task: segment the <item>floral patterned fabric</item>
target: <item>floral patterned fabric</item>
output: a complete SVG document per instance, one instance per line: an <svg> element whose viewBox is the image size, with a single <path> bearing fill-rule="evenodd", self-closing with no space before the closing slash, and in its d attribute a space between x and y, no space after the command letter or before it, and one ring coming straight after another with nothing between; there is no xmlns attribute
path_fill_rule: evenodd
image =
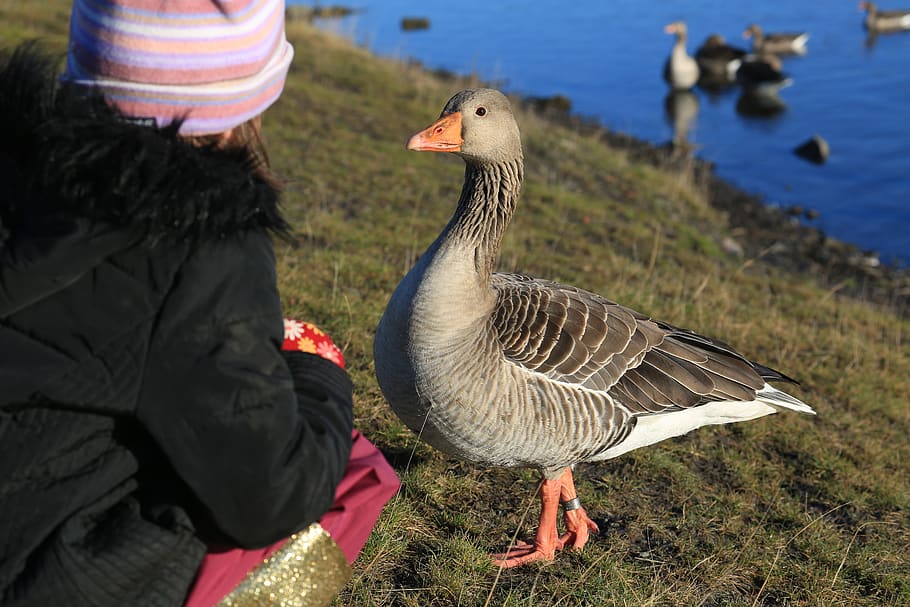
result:
<svg viewBox="0 0 910 607"><path fill-rule="evenodd" d="M345 368L345 360L340 350L333 342L326 333L311 323L290 319L284 319L284 337L283 350L295 350L315 354L332 361L342 368Z"/></svg>

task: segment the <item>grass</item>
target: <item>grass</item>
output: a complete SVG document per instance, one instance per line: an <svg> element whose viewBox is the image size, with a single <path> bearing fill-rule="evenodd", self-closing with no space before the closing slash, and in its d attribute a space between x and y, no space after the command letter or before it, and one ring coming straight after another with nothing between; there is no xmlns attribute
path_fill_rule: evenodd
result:
<svg viewBox="0 0 910 607"><path fill-rule="evenodd" d="M602 530L583 552L562 554L552 563L501 572L490 566L486 554L532 533L537 514L534 471L483 469L449 458L417 441L387 408L373 376L372 334L392 289L448 219L460 189L463 166L457 158L405 152L404 140L436 117L449 95L472 82L441 78L411 64L377 58L348 42L295 21L287 27L297 53L284 96L265 117L267 143L276 169L288 179L284 207L296 230L296 244L276 243L285 313L321 324L343 348L356 386L356 425L385 452L403 479L403 490L389 503L336 606L629 605L678 606L873 606L910 604L910 350L907 318L872 302L847 297L814 277L723 253L722 238L739 235L707 199L705 188L685 170L659 170L605 144L596 134L581 134L519 111L528 173L522 202L504 243L501 268L574 283L673 323L725 339L749 355L800 379L796 394L817 408L818 417L779 415L740 425L703 429L603 464L578 466L576 478L588 511ZM5 46L38 35L55 52L64 50L68 3L58 0L37 3L0 0L0 38Z"/></svg>

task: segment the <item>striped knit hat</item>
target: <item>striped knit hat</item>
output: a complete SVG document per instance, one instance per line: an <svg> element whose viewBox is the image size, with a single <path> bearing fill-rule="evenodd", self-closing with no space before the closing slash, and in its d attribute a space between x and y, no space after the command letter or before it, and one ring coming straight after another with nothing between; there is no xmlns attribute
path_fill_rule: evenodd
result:
<svg viewBox="0 0 910 607"><path fill-rule="evenodd" d="M67 65L62 80L100 89L110 103L126 116L162 126L181 119L180 133L186 135L221 133L263 113L282 93L293 50L284 35L284 0L73 0Z"/></svg>

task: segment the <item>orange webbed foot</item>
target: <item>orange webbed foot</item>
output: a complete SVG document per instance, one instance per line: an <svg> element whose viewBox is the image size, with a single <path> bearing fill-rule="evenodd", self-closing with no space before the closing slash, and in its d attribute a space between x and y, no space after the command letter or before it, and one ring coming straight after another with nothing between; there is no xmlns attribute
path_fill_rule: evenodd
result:
<svg viewBox="0 0 910 607"><path fill-rule="evenodd" d="M566 548L576 550L581 550L586 544L589 539L590 533L599 534L599 528L596 523L589 518L582 506L572 510L568 510L564 512L564 521L566 529L566 533L559 538L557 548L561 550Z"/></svg>
<svg viewBox="0 0 910 607"><path fill-rule="evenodd" d="M494 565L503 568L510 568L523 565L539 560L552 561L555 557L555 551L559 542L554 542L552 546L548 547L540 547L535 543L528 543L523 541L519 541L506 552L492 555Z"/></svg>
<svg viewBox="0 0 910 607"><path fill-rule="evenodd" d="M558 479L544 479L539 488L541 503L540 521L534 543L519 541L505 552L492 555L494 564L504 568L510 568L542 560L554 560L556 551L566 549L581 550L588 541L591 533L599 533L599 528L587 515L577 496L572 476L571 468L566 468ZM564 512L563 517L567 532L558 537L557 526L558 510L561 504Z"/></svg>

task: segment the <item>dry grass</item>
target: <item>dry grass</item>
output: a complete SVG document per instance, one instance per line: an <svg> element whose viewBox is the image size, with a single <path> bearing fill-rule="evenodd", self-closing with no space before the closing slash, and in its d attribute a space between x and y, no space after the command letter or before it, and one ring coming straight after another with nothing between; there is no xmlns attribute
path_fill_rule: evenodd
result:
<svg viewBox="0 0 910 607"><path fill-rule="evenodd" d="M582 553L560 554L554 563L498 572L485 555L534 532L536 475L532 471L483 469L452 460L417 441L387 408L373 376L372 334L393 287L448 219L461 186L462 164L455 158L406 153L403 141L434 118L448 97L462 85L399 62L380 60L343 40L294 23L288 29L298 52L285 95L266 117L268 143L278 169L289 178L285 207L297 230L297 245L277 244L280 282L287 313L322 324L344 348L356 387L356 423L387 455L403 478L403 491L388 505L337 606L737 605L873 606L910 604L910 351L907 320L885 309L820 288L811 277L786 273L761 262L726 256L718 245L731 230L687 172L666 172L636 162L592 136L581 136L521 112L527 168L526 191L503 248L502 267L577 284L674 323L722 338L749 355L799 378L797 395L816 406L819 416L778 415L741 425L704 429L608 463L578 467L579 492L602 531ZM66 3L58 0L40 4L0 0L0 34L5 42L40 34L51 48L63 49Z"/></svg>

